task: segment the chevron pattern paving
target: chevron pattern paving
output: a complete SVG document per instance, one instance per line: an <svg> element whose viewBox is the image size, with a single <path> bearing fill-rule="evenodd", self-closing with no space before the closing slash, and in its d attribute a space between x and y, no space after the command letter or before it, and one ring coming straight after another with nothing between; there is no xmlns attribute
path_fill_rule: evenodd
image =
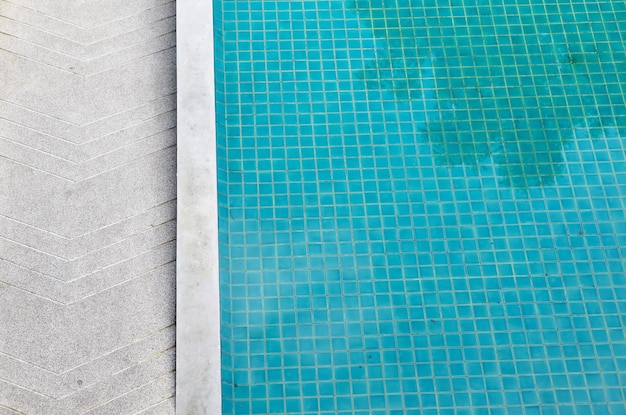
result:
<svg viewBox="0 0 626 415"><path fill-rule="evenodd" d="M0 0L0 415L145 414L174 414L176 157L175 2L166 0Z"/></svg>

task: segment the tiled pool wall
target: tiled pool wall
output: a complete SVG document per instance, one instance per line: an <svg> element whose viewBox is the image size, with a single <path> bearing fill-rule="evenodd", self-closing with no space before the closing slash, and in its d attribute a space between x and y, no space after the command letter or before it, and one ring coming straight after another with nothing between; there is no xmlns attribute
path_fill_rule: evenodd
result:
<svg viewBox="0 0 626 415"><path fill-rule="evenodd" d="M218 164L221 264L223 409L224 414L626 414L626 277L624 269L626 169L626 4L615 0L473 0L267 1L215 0Z"/></svg>

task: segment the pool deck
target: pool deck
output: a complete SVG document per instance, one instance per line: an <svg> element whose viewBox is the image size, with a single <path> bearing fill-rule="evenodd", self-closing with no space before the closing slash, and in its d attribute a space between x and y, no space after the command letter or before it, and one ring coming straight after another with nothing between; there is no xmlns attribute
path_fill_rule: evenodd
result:
<svg viewBox="0 0 626 415"><path fill-rule="evenodd" d="M0 5L0 173L0 353L0 414L171 414L175 411L176 141L176 63L175 2L159 0L103 1L1 0Z"/></svg>

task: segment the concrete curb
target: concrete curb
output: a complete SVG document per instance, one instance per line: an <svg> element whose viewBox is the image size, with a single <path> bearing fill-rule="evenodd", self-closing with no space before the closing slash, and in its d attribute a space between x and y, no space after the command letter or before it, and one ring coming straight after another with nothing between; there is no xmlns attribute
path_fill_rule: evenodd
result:
<svg viewBox="0 0 626 415"><path fill-rule="evenodd" d="M181 415L221 414L219 272L217 202L215 102L213 34L213 6L211 0L178 0L177 5L177 44L178 126L177 241L177 306L176 413Z"/></svg>

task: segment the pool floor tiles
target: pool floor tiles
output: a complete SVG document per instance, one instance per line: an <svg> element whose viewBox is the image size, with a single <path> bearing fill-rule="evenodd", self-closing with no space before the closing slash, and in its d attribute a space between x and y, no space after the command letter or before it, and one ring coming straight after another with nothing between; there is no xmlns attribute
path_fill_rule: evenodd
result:
<svg viewBox="0 0 626 415"><path fill-rule="evenodd" d="M222 0L215 3L218 167L221 265L223 411L232 414L626 414L626 276L623 268L626 236L626 71L626 4L613 1L518 0L511 2L491 0L245 1Z"/></svg>

